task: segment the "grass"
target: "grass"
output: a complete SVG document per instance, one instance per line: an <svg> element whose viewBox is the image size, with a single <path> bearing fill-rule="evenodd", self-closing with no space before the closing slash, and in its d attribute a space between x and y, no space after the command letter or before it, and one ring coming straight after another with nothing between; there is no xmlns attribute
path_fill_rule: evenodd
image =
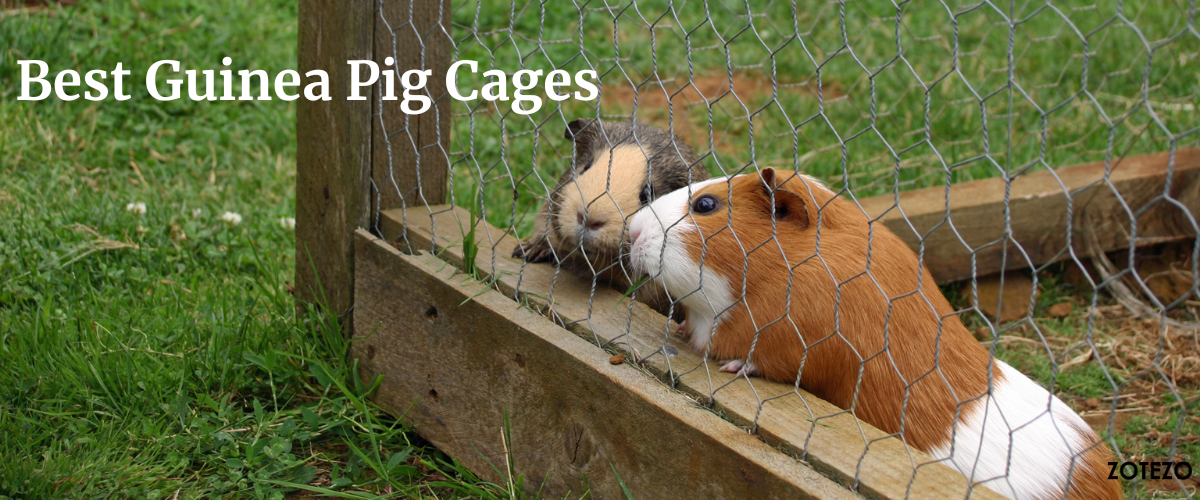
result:
<svg viewBox="0 0 1200 500"><path fill-rule="evenodd" d="M365 398L373 387L359 387L336 321L318 308L297 312L288 288L296 264L290 218L294 213L295 107L282 101L201 103L150 100L136 77L126 87L135 96L127 102L17 102L16 59L43 59L54 69L111 69L119 60L137 76L156 60L172 58L191 68L215 68L223 55L234 58L234 69L261 68L273 72L296 66L296 6L288 1L143 0L139 2L82 2L76 7L0 13L0 367L0 498L295 498L303 494L353 498L511 498L505 486L486 483L417 438ZM145 213L127 210L130 203L145 203ZM224 221L227 212L242 216L237 225Z"/></svg>
<svg viewBox="0 0 1200 500"><path fill-rule="evenodd" d="M488 69L596 69L603 84L600 100L551 102L528 118L510 112L511 102L453 102L453 193L463 205L484 185L487 221L528 235L540 200L568 164L572 149L561 136L567 122L579 117L636 118L671 129L695 147L712 174L727 175L767 166L801 170L860 197L1100 160L1124 154L1137 154L1197 145L1200 116L1193 107L1200 90L1194 69L1200 62L1200 38L1188 29L1184 2L1131 1L1057 2L1052 9L1039 2L998 2L996 8L973 1L931 2L880 2L696 0L648 0L576 6L575 2L491 2L472 0L454 3L452 17L455 58L480 60L480 73ZM483 78L461 78L462 90L481 88ZM1007 85L1011 44L1012 85Z"/></svg>

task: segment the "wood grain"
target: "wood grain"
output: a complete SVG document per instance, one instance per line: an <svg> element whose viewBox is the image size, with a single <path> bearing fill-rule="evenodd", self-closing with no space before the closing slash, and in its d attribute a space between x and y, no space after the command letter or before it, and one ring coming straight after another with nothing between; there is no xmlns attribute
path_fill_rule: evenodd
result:
<svg viewBox="0 0 1200 500"><path fill-rule="evenodd" d="M365 378L384 377L374 400L413 423L418 433L486 479L503 485L509 457L516 472L525 475L525 489L547 498L578 497L587 490L597 499L624 498L616 473L637 498L798 498L857 499L842 487L727 422L629 364L611 364L607 353L430 255L405 255L365 231L358 231L355 321L365 333L351 345ZM509 435L501 438L507 416Z"/></svg>
<svg viewBox="0 0 1200 500"><path fill-rule="evenodd" d="M501 293L555 320L587 341L622 351L647 371L701 401L709 402L732 422L753 429L759 437L806 460L814 468L856 488L857 492L879 498L967 498L969 485L964 476L850 415L805 391L759 379L748 380L717 371L717 365L706 362L672 335L674 325L666 318L642 304L623 299L620 293L603 285L587 283L546 264L526 264L507 257L518 240L512 235L478 221L476 238L480 248L475 264ZM395 240L405 228L413 248L438 252L439 256L460 269L463 263L462 242L472 219L467 211L447 205L382 213L381 231L386 239ZM970 498L1001 498L985 487L970 488Z"/></svg>
<svg viewBox="0 0 1200 500"><path fill-rule="evenodd" d="M340 315L349 311L353 300L353 231L368 224L370 213L369 193L371 141L371 101L346 101L349 90L349 67L346 60L372 58L372 2L345 2L333 0L300 0L299 5L298 57L300 74L317 69L328 72L330 101L297 100L296 271L296 295L299 301L325 304ZM342 325L350 331L350 318L346 316ZM304 84L311 83L312 79L305 78Z"/></svg>
<svg viewBox="0 0 1200 500"><path fill-rule="evenodd" d="M954 184L948 192L942 186L859 200L867 214L883 223L923 256L924 261L940 284L1013 269L1036 267L1071 258L1072 253L1081 258L1088 256L1082 231L1094 231L1104 251L1129 249L1135 221L1138 238L1131 241L1137 246L1196 237L1195 214L1200 213L1200 149L1180 149L1172 155L1168 152L1113 159L1110 167L1101 162L1022 174L1011 181L997 178Z"/></svg>

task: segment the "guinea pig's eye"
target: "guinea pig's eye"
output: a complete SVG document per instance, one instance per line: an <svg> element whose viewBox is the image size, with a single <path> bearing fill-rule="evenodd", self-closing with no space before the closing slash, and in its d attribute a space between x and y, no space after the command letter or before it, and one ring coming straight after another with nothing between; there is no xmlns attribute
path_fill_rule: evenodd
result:
<svg viewBox="0 0 1200 500"><path fill-rule="evenodd" d="M711 213L717 209L719 205L718 199L714 196L710 194L706 194L693 201L692 208L693 213L701 215L705 215Z"/></svg>
<svg viewBox="0 0 1200 500"><path fill-rule="evenodd" d="M648 184L643 187L643 188L639 196L639 201L642 206L648 205L652 196L652 191L651 186Z"/></svg>

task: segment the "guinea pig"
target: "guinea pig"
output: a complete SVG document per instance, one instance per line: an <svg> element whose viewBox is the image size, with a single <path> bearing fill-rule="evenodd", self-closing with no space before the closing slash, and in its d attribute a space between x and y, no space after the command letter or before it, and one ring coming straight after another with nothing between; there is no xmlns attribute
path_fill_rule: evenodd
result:
<svg viewBox="0 0 1200 500"><path fill-rule="evenodd" d="M634 277L623 257L628 246L627 219L657 197L710 177L691 147L682 139L663 129L636 122L619 122L577 119L569 123L564 136L574 142L573 162L550 193L537 218L534 235L518 245L512 255L528 262L554 262L575 275L588 280L595 279L623 291L633 286ZM666 315L671 311L671 302L658 284L647 282L634 293L636 298Z"/></svg>
<svg viewBox="0 0 1200 500"><path fill-rule="evenodd" d="M1123 496L1119 483L1106 477L1112 452L1074 411L1025 375L991 356L971 335L912 250L882 224L872 224L862 210L808 176L767 168L760 173L708 180L665 195L637 213L630 222L632 268L659 281L670 295L681 298L690 346L723 365L721 369L798 385L939 460L946 460L971 480L1015 499L1116 499Z"/></svg>

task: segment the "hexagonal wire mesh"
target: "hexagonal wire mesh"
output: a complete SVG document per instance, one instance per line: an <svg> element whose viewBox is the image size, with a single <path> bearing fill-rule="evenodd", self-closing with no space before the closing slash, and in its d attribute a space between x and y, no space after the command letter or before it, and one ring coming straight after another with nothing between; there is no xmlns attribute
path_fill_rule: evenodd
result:
<svg viewBox="0 0 1200 500"><path fill-rule="evenodd" d="M437 13L451 28L413 33L423 39L449 37L454 60L479 60L479 74L461 72L458 87L464 95L490 81L481 72L500 69L511 83L516 70L595 70L601 88L598 100L551 100L537 87L545 106L531 115L513 113L511 100L452 101L449 139L416 131L414 117L386 122L385 145L417 150L417 172L424 157L448 163L450 200L498 229L483 236L480 253L495 263L509 258L518 239L538 240L542 206L550 199L549 260L576 261L575 267L523 261L515 273L492 273L492 283L533 307L549 305L551 317L605 347L618 347L677 382L690 378L697 401L710 405L728 391L751 389L757 408L742 425L754 429L763 410L784 400L802 401L809 431L838 416L814 413L809 390L885 430L882 434L860 430L865 444L897 436L949 463L947 442L916 435L931 414L920 407L920 383L938 385L961 419L996 390L998 365L946 368L959 348L1006 362L1055 394L1095 429L1121 462L1200 458L1200 349L1194 324L1197 302L1196 219L1175 175L1176 158L1197 145L1200 50L1195 1L1095 2L849 2L806 0L469 1ZM700 222L684 201L656 204L654 213L687 251L657 253L659 265L631 266L631 217L646 202L666 194L661 184L681 167L686 180L757 173L768 167L810 175L794 180L817 206L810 233L796 232L777 208L766 220L771 232L761 242L732 215ZM1047 254L1014 237L1017 227L1033 222L1011 217L1009 191L1020 179L1086 162L1105 162L1088 186L1114 194L1117 203L1084 218L1083 194L1053 173L1045 190L1065 200L1065 211L1037 217L1063 221L1067 244ZM637 280L643 269L674 266L695 274L691 291L669 282L665 313L688 319L692 342L718 361L758 362L755 376L728 376L671 345L685 345L668 320L607 302L633 282L632 296L645 299L656 280ZM970 258L970 279L937 285L890 256L880 214L864 208L881 199L927 270L942 267L927 244L934 229L953 232L949 245ZM997 178L1002 225L983 238L961 232L973 222L949 208L955 184ZM1132 204L1110 177L1127 156L1169 151L1168 174L1151 195ZM899 194L934 187L945 210L934 227L912 225ZM1152 241L1137 234L1146 212L1166 207L1181 220L1181 233ZM563 135L577 118L606 120L590 127L610 142L578 150ZM1133 492L1173 491L1194 498L1195 482L1138 478L1125 485ZM1125 233L1106 258L1086 226L1101 218ZM976 270L978 252L997 250L1004 268L1024 269L998 280ZM399 218L425 217L425 202L377 181L373 190L408 199ZM411 13L378 10L395 38L415 29ZM737 214L738 195L721 181L706 190ZM619 127L632 119L673 132L671 138ZM904 316L936 317L929 335L914 332ZM973 392L956 381L984 374L988 389ZM695 309L708 309L717 320L700 333ZM841 240L836 222L854 227L866 238ZM787 209L781 189L767 192L767 199ZM900 411L892 417L877 401L890 398ZM607 236L586 236L601 217ZM872 386L874 377L888 378L900 388ZM564 314L560 304L575 300L588 303ZM759 270L786 261L774 279ZM584 176L583 168L603 164L603 175ZM656 191L639 200L647 175ZM395 58L415 47L392 43ZM1010 425L1002 434L1017 436L1023 425ZM398 103L375 101L379 114ZM1041 399L1040 415L1049 414L1050 399ZM689 161L698 161L701 170L686 174ZM619 154L632 143L638 154ZM852 387L827 388L850 379Z"/></svg>

